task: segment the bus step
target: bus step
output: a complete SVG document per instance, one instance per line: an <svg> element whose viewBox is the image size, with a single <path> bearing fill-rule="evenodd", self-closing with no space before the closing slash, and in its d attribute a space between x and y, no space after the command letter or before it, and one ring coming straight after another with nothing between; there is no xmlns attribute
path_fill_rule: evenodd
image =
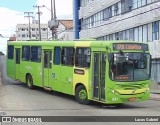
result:
<svg viewBox="0 0 160 125"><path fill-rule="evenodd" d="M52 91L53 90L49 87L43 87L44 89L48 91Z"/></svg>

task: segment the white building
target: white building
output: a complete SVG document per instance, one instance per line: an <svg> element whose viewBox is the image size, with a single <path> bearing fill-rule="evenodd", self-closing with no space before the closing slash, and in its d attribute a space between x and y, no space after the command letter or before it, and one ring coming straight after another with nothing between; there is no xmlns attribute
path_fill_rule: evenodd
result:
<svg viewBox="0 0 160 125"><path fill-rule="evenodd" d="M98 40L121 40L123 39L128 40L132 40L146 42L150 42L156 40L160 40L160 0L74 0L74 24L75 38L78 39L78 38L82 39L95 38Z"/></svg>
<svg viewBox="0 0 160 125"><path fill-rule="evenodd" d="M39 23L38 25L37 21L35 21L31 24L30 25L30 34L29 31L29 24L17 24L16 29L17 42L18 41L22 41L31 40L29 39L34 40L39 40ZM48 24L41 24L41 40L44 41L42 40L47 40L51 38L51 34L49 28L48 29ZM28 35L31 34L31 36Z"/></svg>
<svg viewBox="0 0 160 125"><path fill-rule="evenodd" d="M74 39L73 24L73 20L58 20L59 24L57 30L58 34L57 32L58 36L59 41L60 40L67 41L71 40L70 41Z"/></svg>

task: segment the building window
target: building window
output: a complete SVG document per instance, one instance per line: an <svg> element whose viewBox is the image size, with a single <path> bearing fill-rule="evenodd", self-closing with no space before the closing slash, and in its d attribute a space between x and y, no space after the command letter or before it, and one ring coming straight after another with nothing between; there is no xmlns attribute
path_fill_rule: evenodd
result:
<svg viewBox="0 0 160 125"><path fill-rule="evenodd" d="M117 40L121 39L119 37L119 32L118 32L116 33L115 34L115 39Z"/></svg>
<svg viewBox="0 0 160 125"><path fill-rule="evenodd" d="M81 7L86 6L89 1L90 0L81 0L80 3Z"/></svg>
<svg viewBox="0 0 160 125"><path fill-rule="evenodd" d="M42 28L42 31L46 31L48 29L46 28Z"/></svg>
<svg viewBox="0 0 160 125"><path fill-rule="evenodd" d="M107 20L112 17L112 6L109 7L103 10L103 20Z"/></svg>
<svg viewBox="0 0 160 125"><path fill-rule="evenodd" d="M139 29L138 33L140 35L138 35L140 43L141 42L143 41L143 31L142 26L139 26L139 27L138 31Z"/></svg>
<svg viewBox="0 0 160 125"><path fill-rule="evenodd" d="M25 28L20 29L23 31L25 31Z"/></svg>
<svg viewBox="0 0 160 125"><path fill-rule="evenodd" d="M35 28L32 28L32 31L35 31Z"/></svg>
<svg viewBox="0 0 160 125"><path fill-rule="evenodd" d="M147 4L147 0L142 0L142 6L146 5Z"/></svg>
<svg viewBox="0 0 160 125"><path fill-rule="evenodd" d="M14 57L14 46L13 45L9 45L8 48L8 59L13 59Z"/></svg>
<svg viewBox="0 0 160 125"><path fill-rule="evenodd" d="M123 40L123 32L119 32L119 40Z"/></svg>
<svg viewBox="0 0 160 125"><path fill-rule="evenodd" d="M113 17L112 16L112 6L108 7L109 18Z"/></svg>
<svg viewBox="0 0 160 125"><path fill-rule="evenodd" d="M132 10L133 2L133 0L122 0L121 3L122 7L121 10L122 8L122 13L128 12Z"/></svg>
<svg viewBox="0 0 160 125"><path fill-rule="evenodd" d="M109 36L109 40L113 40L113 35L111 33Z"/></svg>
<svg viewBox="0 0 160 125"><path fill-rule="evenodd" d="M54 50L54 64L56 65L60 65L60 61L61 57L60 59L61 55L61 48L59 47L55 47Z"/></svg>
<svg viewBox="0 0 160 125"><path fill-rule="evenodd" d="M91 19L91 26L94 26L94 20L95 22L94 17L95 16L92 16Z"/></svg>
<svg viewBox="0 0 160 125"><path fill-rule="evenodd" d="M22 34L22 37L25 37L25 34Z"/></svg>
<svg viewBox="0 0 160 125"><path fill-rule="evenodd" d="M152 40L158 40L159 38L159 22L157 21L155 22L153 22L152 25Z"/></svg>
<svg viewBox="0 0 160 125"><path fill-rule="evenodd" d="M118 4L117 2L115 5L114 3L114 14L115 16L119 14L118 11L119 11Z"/></svg>
<svg viewBox="0 0 160 125"><path fill-rule="evenodd" d="M143 25L143 31L142 29L143 33L143 42L148 42L148 34L147 36L148 32L148 25Z"/></svg>
<svg viewBox="0 0 160 125"><path fill-rule="evenodd" d="M34 34L32 34L32 37L36 37L36 35Z"/></svg>
<svg viewBox="0 0 160 125"><path fill-rule="evenodd" d="M133 0L132 5L133 3L133 7L131 8L136 9L138 6L138 0Z"/></svg>
<svg viewBox="0 0 160 125"><path fill-rule="evenodd" d="M62 50L62 57L61 55L62 59L61 61L63 65L72 66L74 65L74 48L72 47L63 47Z"/></svg>
<svg viewBox="0 0 160 125"><path fill-rule="evenodd" d="M31 49L31 61L34 62L41 62L41 51L42 51L41 47L36 46L32 46Z"/></svg>
<svg viewBox="0 0 160 125"><path fill-rule="evenodd" d="M30 46L22 46L22 60L25 61L29 61L30 59Z"/></svg>
<svg viewBox="0 0 160 125"><path fill-rule="evenodd" d="M147 4L148 4L152 3L152 0L147 0Z"/></svg>
<svg viewBox="0 0 160 125"><path fill-rule="evenodd" d="M75 61L75 65L78 67L83 67L81 68L88 67L86 68L90 67L90 48L76 48L76 54Z"/></svg>
<svg viewBox="0 0 160 125"><path fill-rule="evenodd" d="M134 40L134 29L130 29L129 32L129 40Z"/></svg>

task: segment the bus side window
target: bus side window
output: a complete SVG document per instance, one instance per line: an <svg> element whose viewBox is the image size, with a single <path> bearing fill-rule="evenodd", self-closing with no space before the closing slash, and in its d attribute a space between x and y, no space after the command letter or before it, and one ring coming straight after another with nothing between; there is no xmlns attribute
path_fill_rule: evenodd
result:
<svg viewBox="0 0 160 125"><path fill-rule="evenodd" d="M80 67L85 68L83 67L89 68L90 66L90 48L76 48L76 51L75 62L76 60L75 65L78 67Z"/></svg>
<svg viewBox="0 0 160 125"><path fill-rule="evenodd" d="M31 61L34 62L41 62L41 53L42 51L41 47L36 46L32 46L31 49Z"/></svg>
<svg viewBox="0 0 160 125"><path fill-rule="evenodd" d="M30 46L22 46L22 60L25 61L29 61L30 59Z"/></svg>
<svg viewBox="0 0 160 125"><path fill-rule="evenodd" d="M8 59L13 59L14 57L14 46L13 45L9 45L8 48Z"/></svg>
<svg viewBox="0 0 160 125"><path fill-rule="evenodd" d="M74 64L74 48L72 47L63 47L62 50L62 55L61 53L62 57L61 55L62 61L61 59L62 65L64 65L73 66Z"/></svg>
<svg viewBox="0 0 160 125"><path fill-rule="evenodd" d="M54 61L53 61L55 65L60 65L61 53L61 48L59 47L55 47L54 50Z"/></svg>

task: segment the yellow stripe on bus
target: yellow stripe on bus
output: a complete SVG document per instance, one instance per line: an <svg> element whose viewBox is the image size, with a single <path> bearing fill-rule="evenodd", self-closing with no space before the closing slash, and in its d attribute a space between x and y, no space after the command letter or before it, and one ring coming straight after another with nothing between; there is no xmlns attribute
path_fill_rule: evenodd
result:
<svg viewBox="0 0 160 125"><path fill-rule="evenodd" d="M120 94L137 94L145 92L147 89L148 88L142 88L144 89L132 90L114 90Z"/></svg>
<svg viewBox="0 0 160 125"><path fill-rule="evenodd" d="M80 74L78 74L74 73L74 70L73 71L73 87L75 88L76 84L80 83L84 85L86 88L88 94L89 92L88 88L89 84L88 81L89 83L89 69L83 68L77 68L75 67L73 68L79 70L83 70L84 71L84 75ZM76 43L75 42L75 47L90 47L91 43L90 41L84 41ZM75 94L75 91L74 90L76 89L73 89L73 94Z"/></svg>

